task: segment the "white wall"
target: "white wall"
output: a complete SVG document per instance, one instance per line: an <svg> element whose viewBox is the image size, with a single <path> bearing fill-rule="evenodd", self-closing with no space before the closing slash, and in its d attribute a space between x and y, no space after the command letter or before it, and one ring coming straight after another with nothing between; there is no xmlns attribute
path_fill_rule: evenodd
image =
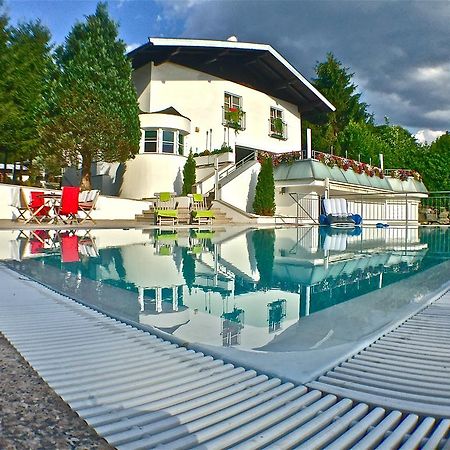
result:
<svg viewBox="0 0 450 450"><path fill-rule="evenodd" d="M222 187L219 192L219 199L220 199L246 212L253 212L253 207L252 207L257 179L260 169L260 164L256 162L246 170L241 173Z"/></svg>
<svg viewBox="0 0 450 450"><path fill-rule="evenodd" d="M152 198L156 192L162 192L166 191L171 192L181 193L183 180L182 174L186 157L178 155L168 154L148 153L146 154L138 154L134 159L127 161L121 189L120 193L120 197L133 199Z"/></svg>
<svg viewBox="0 0 450 450"><path fill-rule="evenodd" d="M132 79L138 96L138 100L139 104L141 110L145 112L150 112L150 94L149 85L151 77L151 72L152 64L146 64L146 65L137 69L132 72Z"/></svg>
<svg viewBox="0 0 450 450"><path fill-rule="evenodd" d="M230 130L230 146L235 144L275 152L285 152L301 149L301 129L300 114L296 106L245 86L172 63L165 63L151 68L151 94L148 93L148 87L140 92L139 101L141 105L150 100L150 111L157 111L173 106L183 115L191 119L191 128L192 132L186 139L186 149L192 148L194 152L200 152L206 149L206 132L212 130L213 134L212 143L212 148L219 148L224 140L224 128L222 124L222 109L225 91L243 97L242 107L246 114L246 130L242 131L235 135L234 130ZM271 106L280 108L284 110L284 118L288 128L288 141L282 141L268 136L269 127L268 123ZM140 73L135 75L141 86L145 84L141 78L150 71L149 64L139 69Z"/></svg>

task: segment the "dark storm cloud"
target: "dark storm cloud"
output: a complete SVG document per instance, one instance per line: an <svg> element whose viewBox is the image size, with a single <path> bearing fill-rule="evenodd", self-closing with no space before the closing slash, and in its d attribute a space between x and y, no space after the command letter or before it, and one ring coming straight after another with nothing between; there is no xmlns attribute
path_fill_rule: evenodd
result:
<svg viewBox="0 0 450 450"><path fill-rule="evenodd" d="M450 2L424 1L416 2L395 0L387 1L320 1L249 1L218 1L186 0L186 2L164 2L167 16L177 17L185 22L184 37L223 39L235 34L240 41L270 43L308 78L314 77L314 63L324 60L327 52L331 52L355 74L355 79L378 122L386 115L393 121L411 129L423 128L437 130L450 129Z"/></svg>

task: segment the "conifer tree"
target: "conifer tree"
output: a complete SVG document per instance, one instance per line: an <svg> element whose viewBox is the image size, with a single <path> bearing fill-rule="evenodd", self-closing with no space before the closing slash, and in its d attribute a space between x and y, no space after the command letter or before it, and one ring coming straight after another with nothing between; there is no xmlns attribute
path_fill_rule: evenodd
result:
<svg viewBox="0 0 450 450"><path fill-rule="evenodd" d="M86 17L85 22L75 24L62 46L55 51L58 71L48 97L48 101L45 125L41 129L41 133L47 144L46 151L47 155L56 157L62 165L78 165L81 160L82 172L81 189L90 189L90 164L97 161L114 162L124 162L138 153L141 134L139 120L139 110L136 93L131 80L132 65L125 55L125 43L118 38L118 25L109 17L106 3L98 3L95 14Z"/></svg>
<svg viewBox="0 0 450 450"><path fill-rule="evenodd" d="M314 149L328 152L332 147L336 154L340 154L340 148L338 138L340 132L352 121L357 122L372 123L374 117L367 112L368 105L361 101L361 93L357 92L357 87L352 80L354 74L349 72L349 68L343 66L341 62L335 58L332 53L328 53L325 62L317 63L315 69L317 77L313 81L313 85L335 106L336 111L326 114L316 114L311 120L311 122L305 120L302 124L304 128L312 128L313 132Z"/></svg>
<svg viewBox="0 0 450 450"><path fill-rule="evenodd" d="M253 203L253 209L256 214L267 216L273 216L275 213L275 186L273 172L273 164L271 158L266 158L262 161L260 173L259 172L255 191L255 195Z"/></svg>
<svg viewBox="0 0 450 450"><path fill-rule="evenodd" d="M39 129L42 119L41 113L44 103L45 94L50 79L54 71L54 63L51 55L50 32L40 21L18 24L17 28L12 28L10 34L10 47L13 79L12 84L13 100L20 114L14 122L13 136L10 144L15 153L17 159L28 162L29 170L41 143L39 136Z"/></svg>
<svg viewBox="0 0 450 450"><path fill-rule="evenodd" d="M12 68L11 59L11 54L9 46L10 34L10 30L8 24L8 18L4 13L0 17L0 98L0 148L5 151L9 146L12 139L11 134L12 124L19 116L17 108L13 101L12 88L12 79L11 72ZM0 9L2 6L2 1L0 0Z"/></svg>
<svg viewBox="0 0 450 450"><path fill-rule="evenodd" d="M196 182L196 163L191 150L190 152L183 169L183 185L182 194L185 195L192 193L193 186Z"/></svg>

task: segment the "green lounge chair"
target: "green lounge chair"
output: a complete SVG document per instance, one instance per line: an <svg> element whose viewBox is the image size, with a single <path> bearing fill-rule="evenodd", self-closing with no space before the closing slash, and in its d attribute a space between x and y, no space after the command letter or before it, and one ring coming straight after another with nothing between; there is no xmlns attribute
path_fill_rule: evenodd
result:
<svg viewBox="0 0 450 450"><path fill-rule="evenodd" d="M172 255L173 249L177 244L178 235L176 231L156 230L155 231L154 239L155 237L155 243L156 253L163 256L167 256Z"/></svg>
<svg viewBox="0 0 450 450"><path fill-rule="evenodd" d="M157 195L157 199L155 207L155 217L157 225L162 225L167 223L175 226L178 222L178 212L177 208L178 204L175 202L174 195L169 192L162 192Z"/></svg>
<svg viewBox="0 0 450 450"><path fill-rule="evenodd" d="M192 210L191 215L191 222L200 225L204 224L205 225L212 225L215 215L213 211L207 207L205 197L201 194L193 194Z"/></svg>

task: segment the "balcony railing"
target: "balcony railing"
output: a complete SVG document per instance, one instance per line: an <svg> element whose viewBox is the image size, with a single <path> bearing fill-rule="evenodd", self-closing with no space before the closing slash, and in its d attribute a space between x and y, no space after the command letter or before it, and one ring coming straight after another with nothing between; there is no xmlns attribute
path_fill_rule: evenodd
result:
<svg viewBox="0 0 450 450"><path fill-rule="evenodd" d="M278 139L283 140L287 140L287 124L282 119L278 118L270 118L268 122L269 122L269 136Z"/></svg>
<svg viewBox="0 0 450 450"><path fill-rule="evenodd" d="M222 125L226 127L232 128L236 130L243 131L246 127L246 113L242 109L234 107L228 107L222 106Z"/></svg>

